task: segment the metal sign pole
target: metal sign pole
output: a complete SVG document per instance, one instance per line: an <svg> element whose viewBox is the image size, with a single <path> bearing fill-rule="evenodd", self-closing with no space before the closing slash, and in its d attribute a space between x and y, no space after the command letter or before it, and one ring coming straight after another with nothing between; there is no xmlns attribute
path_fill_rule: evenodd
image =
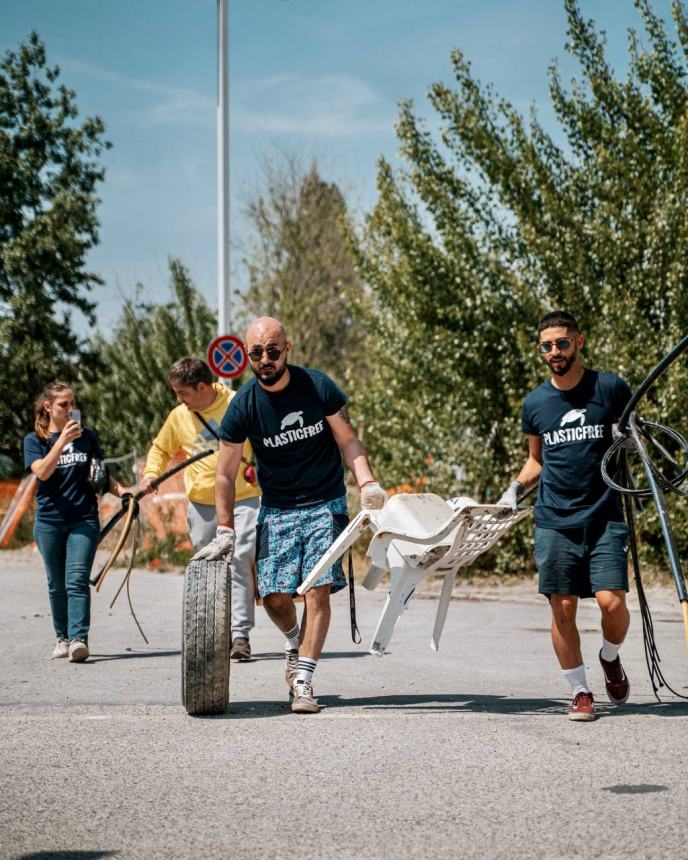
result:
<svg viewBox="0 0 688 860"><path fill-rule="evenodd" d="M227 334L230 327L230 315L229 206L229 79L228 56L228 0L217 0L218 56L217 124L218 257L218 335Z"/></svg>

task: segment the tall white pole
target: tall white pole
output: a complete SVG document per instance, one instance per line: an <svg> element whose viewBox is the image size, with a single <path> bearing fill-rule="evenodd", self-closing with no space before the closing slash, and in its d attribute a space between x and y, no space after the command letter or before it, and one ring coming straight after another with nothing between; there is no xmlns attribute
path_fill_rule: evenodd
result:
<svg viewBox="0 0 688 860"><path fill-rule="evenodd" d="M229 199L229 85L228 52L228 0L217 0L218 60L217 117L217 170L218 192L218 335L229 334L230 318Z"/></svg>

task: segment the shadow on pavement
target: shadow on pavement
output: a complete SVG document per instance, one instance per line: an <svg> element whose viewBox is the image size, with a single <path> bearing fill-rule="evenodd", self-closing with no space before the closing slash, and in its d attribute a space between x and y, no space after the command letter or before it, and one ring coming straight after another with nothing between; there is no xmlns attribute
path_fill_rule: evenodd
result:
<svg viewBox="0 0 688 860"><path fill-rule="evenodd" d="M181 650L162 650L158 651L135 651L113 654L92 654L88 660L82 665L86 665L102 662L117 660L145 658L157 657L178 656L181 654Z"/></svg>
<svg viewBox="0 0 688 860"><path fill-rule="evenodd" d="M344 651L342 652L323 652L320 659L325 659L329 660L345 658L346 659L361 657L367 657L372 656L366 651ZM285 651L279 651L277 652L265 652L252 654L251 661L263 661L280 660L285 661Z"/></svg>
<svg viewBox="0 0 688 860"><path fill-rule="evenodd" d="M539 715L560 714L568 710L569 699L525 699L500 696L460 694L424 695L398 695L348 699L340 696L318 696L320 704L329 708L352 707L377 711L401 709L411 712L435 713L442 712L486 713L522 715ZM667 717L688 716L688 702L680 701L640 704L632 703L616 707L603 700L595 700L597 716L604 717L642 714Z"/></svg>
<svg viewBox="0 0 688 860"><path fill-rule="evenodd" d="M120 852L116 851L100 851L78 850L70 850L64 851L57 850L53 851L43 851L20 854L14 856L14 860L99 860L102 858L114 857Z"/></svg>
<svg viewBox="0 0 688 860"><path fill-rule="evenodd" d="M194 720L220 720L260 718L284 716L291 713L290 704L287 698L285 686L285 697L282 701L236 702L230 701L228 710L224 714L190 716Z"/></svg>
<svg viewBox="0 0 688 860"><path fill-rule="evenodd" d="M358 709L362 717L373 713L404 712L411 714L454 714L480 713L533 716L565 715L569 706L569 700L509 698L511 697L462 694L442 694L436 695L404 694L396 695L355 698L327 695L317 697L322 708L333 712L340 709ZM601 701L596 701L596 710L598 717L603 718L636 715L671 717L688 717L688 702L671 702L639 704L632 703L616 707ZM290 711L286 694L282 701L238 702L230 701L229 710L224 714L199 719L245 719L283 716Z"/></svg>
<svg viewBox="0 0 688 860"><path fill-rule="evenodd" d="M663 784L619 784L612 786L607 786L602 788L603 791L608 791L615 794L644 794L661 792L670 790L668 786Z"/></svg>

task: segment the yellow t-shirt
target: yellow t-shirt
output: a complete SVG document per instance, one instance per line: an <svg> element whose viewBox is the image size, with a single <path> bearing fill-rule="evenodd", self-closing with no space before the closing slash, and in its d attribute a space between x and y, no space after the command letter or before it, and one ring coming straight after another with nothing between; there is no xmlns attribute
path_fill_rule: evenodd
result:
<svg viewBox="0 0 688 860"><path fill-rule="evenodd" d="M144 477L157 477L164 472L176 451L182 449L190 456L208 448L218 449L219 442L185 404L180 404L171 411L149 450L144 471ZM215 505L215 477L218 457L215 453L192 464L183 471L186 494L190 500L199 504ZM219 433L220 423L235 392L218 383L214 383L213 387L218 394L208 409L198 411L213 429ZM261 495L257 484L248 484L244 478L244 468L240 467L235 486L236 502ZM254 459L249 441L244 444L243 457L248 460Z"/></svg>

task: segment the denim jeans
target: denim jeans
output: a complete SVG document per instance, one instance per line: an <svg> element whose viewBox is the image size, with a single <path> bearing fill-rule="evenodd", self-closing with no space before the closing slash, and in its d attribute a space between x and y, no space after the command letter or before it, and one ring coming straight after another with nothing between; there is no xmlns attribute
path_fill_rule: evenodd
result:
<svg viewBox="0 0 688 860"><path fill-rule="evenodd" d="M70 640L76 638L87 639L90 625L90 594L89 579L99 536L99 524L97 519L90 518L66 524L50 523L37 520L34 527L34 537L45 564L52 617L56 636Z"/></svg>

